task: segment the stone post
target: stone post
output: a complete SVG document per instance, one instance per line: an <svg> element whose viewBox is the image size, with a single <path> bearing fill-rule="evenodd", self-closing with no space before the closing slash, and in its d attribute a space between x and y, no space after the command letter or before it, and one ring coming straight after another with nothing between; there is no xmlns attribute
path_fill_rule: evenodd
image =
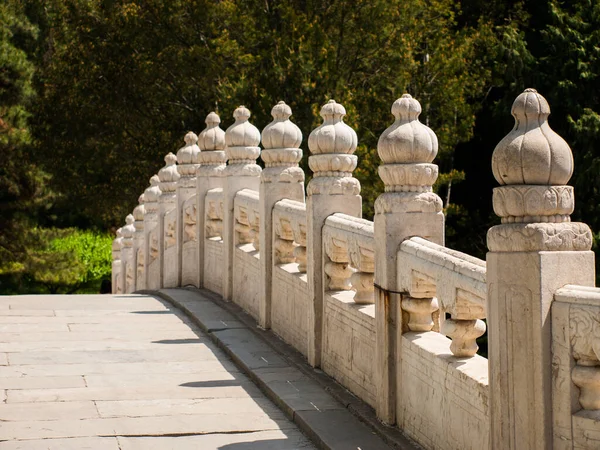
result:
<svg viewBox="0 0 600 450"><path fill-rule="evenodd" d="M145 289L144 268L144 220L145 208L144 204L145 198L143 193L138 199L138 204L133 210L135 234L134 235L133 251L134 281L134 291Z"/></svg>
<svg viewBox="0 0 600 450"><path fill-rule="evenodd" d="M135 290L134 279L134 270L135 272L133 249L133 237L135 232L134 221L134 216L130 214L126 216L126 225L123 227L121 232L123 237L121 253L121 271L123 279L123 293L130 293Z"/></svg>
<svg viewBox="0 0 600 450"><path fill-rule="evenodd" d="M309 300L308 323L308 362L315 367L320 367L322 352L324 280L323 242L322 229L326 218L333 213L343 213L358 217L362 217L362 207L359 181L351 176L357 165L357 156L353 155L357 145L357 136L354 130L342 121L346 113L344 106L330 99L321 109L320 113L324 123L311 132L308 141L310 151L309 166L313 173L313 177L307 186L307 242L306 246L308 266L307 279Z"/></svg>
<svg viewBox="0 0 600 450"><path fill-rule="evenodd" d="M418 120L421 110L421 104L406 93L393 103L391 111L395 118L394 123L381 134L378 144L378 153L382 161L378 172L385 186L385 192L378 197L375 203L374 230L375 238L375 291L377 401L376 408L379 419L391 425L396 421L397 384L396 379L399 368L395 366L402 363L401 346L396 344L402 332L408 330L407 326L402 327L402 296L399 292L397 282L397 252L402 241L413 236L419 236L444 245L444 219L441 200L431 189L438 175L438 166L431 163L437 154L438 142L434 132ZM430 309L434 302L429 296L423 299L405 298L406 307L425 308L431 317Z"/></svg>
<svg viewBox="0 0 600 450"><path fill-rule="evenodd" d="M159 170L158 175L160 182L159 184L161 193L158 200L159 202L159 252L158 252L160 272L160 287L176 287L176 278L172 274L178 272L177 266L177 258L172 258L165 264L165 258L167 251L175 242L175 233L177 221L166 215L176 208L176 193L177 183L180 177L176 165L177 157L171 152L165 156L165 166ZM165 278L165 272L166 268L169 272Z"/></svg>
<svg viewBox="0 0 600 450"><path fill-rule="evenodd" d="M198 287L204 287L204 247L206 238L205 209L206 195L209 190L223 187L223 172L226 166L225 164L227 160L225 152L225 133L219 126L221 121L219 117L215 112L210 112L205 119L206 127L200 134L198 140L198 144L200 151L198 158L199 165L196 172L197 178L197 190L196 198L198 241Z"/></svg>
<svg viewBox="0 0 600 450"><path fill-rule="evenodd" d="M233 264L235 237L234 199L237 192L243 189L259 190L261 169L256 163L256 159L260 156L260 131L248 121L251 115L249 110L243 106L239 106L234 112L235 123L226 130L225 137L226 144L225 151L228 163L223 172L224 178L223 194L224 198L224 213L223 228L224 258L223 299L231 301L233 292Z"/></svg>
<svg viewBox="0 0 600 450"><path fill-rule="evenodd" d="M574 190L566 185L573 172L573 158L568 144L550 128L547 121L550 111L547 101L533 89L526 89L513 103L512 114L515 118L515 127L495 148L492 158L492 172L501 186L494 189L493 208L503 223L490 229L487 236L488 251L487 260L489 369L491 449L514 450L548 449L553 447L552 382L553 376L550 313L555 291L566 284L594 286L594 255L590 250L593 237L587 225L569 221L574 205Z"/></svg>
<svg viewBox="0 0 600 450"><path fill-rule="evenodd" d="M177 226L176 230L177 240L178 286L194 285L198 288L198 279L199 271L197 265L198 260L197 253L197 246L187 242L197 243L197 205L194 198L197 189L196 172L199 166L198 157L200 150L197 144L198 138L194 132L188 132L184 138L185 144L177 153L177 169L180 176L177 185Z"/></svg>
<svg viewBox="0 0 600 450"><path fill-rule="evenodd" d="M271 325L271 311L273 260L273 208L276 202L283 199L289 199L304 202L304 171L297 166L302 157L302 151L299 147L302 141L302 134L299 128L293 123L289 119L292 114L291 108L281 100L272 110L271 114L274 120L263 129L262 136L263 150L260 155L266 166L260 177L259 208L259 216L263 223L259 226L259 241L261 276L260 283L261 291L259 296L260 302L260 316L259 325L268 330Z"/></svg>
<svg viewBox="0 0 600 450"><path fill-rule="evenodd" d="M122 228L118 228L116 232L116 238L112 242L112 258L111 289L113 294L121 293L119 288L120 284L121 276L121 258L122 236Z"/></svg>
<svg viewBox="0 0 600 450"><path fill-rule="evenodd" d="M155 175L150 178L150 186L144 191L144 206L145 210L144 219L143 261L144 269L144 274L143 283L145 289L156 289L160 288L160 275L155 268L160 266L157 260L159 251L158 234L159 230L158 221L158 202L161 192L159 186L159 176Z"/></svg>

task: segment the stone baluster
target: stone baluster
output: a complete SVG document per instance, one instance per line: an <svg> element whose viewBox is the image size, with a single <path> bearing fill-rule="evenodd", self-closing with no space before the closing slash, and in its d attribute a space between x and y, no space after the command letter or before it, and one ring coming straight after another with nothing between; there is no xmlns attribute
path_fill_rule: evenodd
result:
<svg viewBox="0 0 600 450"><path fill-rule="evenodd" d="M157 270L151 274L152 265L158 258L159 249L158 234L159 230L158 221L159 209L158 202L161 192L159 186L160 181L158 175L153 175L150 180L150 187L145 190L144 194L144 209L145 207L144 221L144 285L146 289L160 289L160 275Z"/></svg>
<svg viewBox="0 0 600 450"><path fill-rule="evenodd" d="M134 237L134 290L138 291L145 289L145 275L144 270L145 266L144 245L144 225L145 205L144 207L145 197L143 193L138 199L138 204L133 211L135 232Z"/></svg>
<svg viewBox="0 0 600 450"><path fill-rule="evenodd" d="M197 188L197 182L196 173L199 166L198 159L200 150L197 144L198 138L194 132L188 132L184 139L186 145L177 151L177 169L180 176L177 185L177 226L176 231L178 278L178 286L185 286L189 285L198 286L198 281L197 228L197 205L195 197ZM189 242L195 243L191 249L189 243L184 250L184 245Z"/></svg>
<svg viewBox="0 0 600 450"><path fill-rule="evenodd" d="M118 294L122 292L120 289L121 281L121 258L122 236L122 228L116 229L116 238L112 242L112 294Z"/></svg>
<svg viewBox="0 0 600 450"><path fill-rule="evenodd" d="M256 160L260 154L260 131L248 121L251 115L249 110L243 106L239 106L233 113L235 121L225 132L225 140L226 144L225 151L228 163L223 172L224 177L223 196L224 207L223 222L224 260L223 298L231 302L233 294L233 262L235 239L234 199L237 192L243 189L259 190L260 182L261 168L256 164Z"/></svg>
<svg viewBox="0 0 600 450"><path fill-rule="evenodd" d="M452 339L450 347L451 352L457 357L471 357L475 355L478 349L476 340L486 332L486 326L482 319L486 317L485 309L481 305L483 302L468 292L458 289L456 293L455 303L449 312L451 313L451 318L447 318L443 323L440 332Z"/></svg>
<svg viewBox="0 0 600 450"><path fill-rule="evenodd" d="M325 287L323 277L323 241L322 230L326 219L329 215L339 212L358 217L362 217L362 207L360 193L360 183L351 175L357 164L357 157L353 155L357 145L357 136L354 130L342 121L346 111L342 105L331 100L322 107L320 114L323 119L323 124L313 130L308 139L308 143L311 154L309 158L309 166L313 172L313 177L307 187L307 260L312 264L308 264L307 279L309 301L308 322L309 326L308 339L308 359L310 364L318 368L321 363L323 332L323 299Z"/></svg>
<svg viewBox="0 0 600 450"><path fill-rule="evenodd" d="M205 239L210 237L221 236L222 230L222 223L218 217L218 208L214 209L214 217L205 218L207 208L206 201L207 192L212 189L223 187L223 173L227 159L225 152L225 133L219 126L221 119L215 112L210 112L205 119L206 127L200 134L198 138L198 146L200 151L197 157L199 165L196 172L197 178L197 189L196 200L197 204L198 256L198 286L203 288L204 278L204 253ZM219 223L213 222L205 222L205 220L212 221L219 221Z"/></svg>
<svg viewBox="0 0 600 450"><path fill-rule="evenodd" d="M355 291L354 302L360 304L371 304L375 302L374 291L375 254L374 249L361 244L360 240L355 240L350 243L349 253L351 265L357 270L351 276L350 280L352 287Z"/></svg>
<svg viewBox="0 0 600 450"><path fill-rule="evenodd" d="M395 118L394 123L381 134L378 144L378 153L383 163L379 168L379 175L385 186L385 192L378 197L375 204L374 231L375 235L376 335L377 399L376 408L378 417L386 423L393 424L396 420L396 373L401 371L395 364L402 364L401 346L397 344L397 334L409 330L401 309L402 297L397 277L397 253L400 243L408 237L419 236L444 245L444 219L441 199L431 191L438 174L438 167L432 163L438 151L437 137L431 129L419 122L418 117L421 112L421 105L407 93L393 103L391 111ZM427 310L430 318L419 318L419 322L432 322L431 311L434 305L433 299L428 297L405 301L404 306L407 316Z"/></svg>
<svg viewBox="0 0 600 450"><path fill-rule="evenodd" d="M283 199L305 202L304 187L304 171L297 166L303 155L301 148L302 134L300 130L290 119L292 112L290 107L281 100L271 111L273 121L266 126L262 133L262 144L264 149L260 155L266 166L261 175L259 199L259 214L263 222L260 226L259 237L261 252L260 265L261 269L260 314L259 324L267 330L271 325L272 278L274 260L273 253L279 251L273 248L273 209L276 202ZM276 241L283 252L279 256L287 253L281 246L287 245L282 242Z"/></svg>
<svg viewBox="0 0 600 450"><path fill-rule="evenodd" d="M349 280L355 271L350 267L349 260L348 243L344 240L331 236L324 239L324 243L326 254L328 258L324 265L324 271L328 277L327 290L338 291L351 290L352 286Z"/></svg>
<svg viewBox="0 0 600 450"><path fill-rule="evenodd" d="M294 239L296 246L294 249L294 256L298 265L298 271L301 273L307 273L307 248L306 250L307 240L306 223L294 220L292 224L293 230Z"/></svg>
<svg viewBox="0 0 600 450"><path fill-rule="evenodd" d="M165 251L176 244L175 230L177 226L176 222L171 219L167 221L167 214L176 207L177 194L176 196L177 183L180 177L176 165L177 157L172 153L168 153L165 157L165 166L159 170L158 175L160 182L159 184L161 193L159 199L159 247L160 287L176 287L177 281L176 279L165 278ZM170 262L176 264L175 260ZM172 266L168 268L172 271Z"/></svg>
<svg viewBox="0 0 600 450"><path fill-rule="evenodd" d="M495 148L492 158L492 172L501 186L494 189L493 206L502 223L489 229L487 237L488 250L487 259L489 365L491 449L528 450L553 448L552 384L553 380L551 318L550 313L555 291L566 284L594 286L594 255L590 250L593 236L586 224L571 222L569 215L574 209L574 189L566 185L573 172L573 158L568 144L550 128L547 119L551 111L547 101L533 89L526 89L513 103L512 114L515 118L515 127ZM571 419L569 415L566 426L570 427Z"/></svg>
<svg viewBox="0 0 600 450"><path fill-rule="evenodd" d="M294 233L290 221L284 218L279 218L279 220L274 220L274 233L275 241L273 246L274 254L274 264L286 264L295 262L294 250L296 246L294 243Z"/></svg>
<svg viewBox="0 0 600 450"><path fill-rule="evenodd" d="M121 271L123 279L123 293L130 293L135 290L134 281L134 277L135 267L133 263L134 259L133 250L133 240L135 232L134 221L134 216L130 214L126 216L126 224L121 231L123 239L121 253Z"/></svg>

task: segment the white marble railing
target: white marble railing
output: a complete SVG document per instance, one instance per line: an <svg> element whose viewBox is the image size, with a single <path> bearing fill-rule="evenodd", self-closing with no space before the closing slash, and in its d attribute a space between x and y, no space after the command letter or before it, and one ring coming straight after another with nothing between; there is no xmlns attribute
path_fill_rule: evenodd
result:
<svg viewBox="0 0 600 450"><path fill-rule="evenodd" d="M329 276L328 290L351 290L355 291L354 299L355 303L364 304L374 304L374 257L375 247L373 222L344 214L336 213L326 219L323 231L323 239L327 256L329 260L325 262L325 273Z"/></svg>
<svg viewBox="0 0 600 450"><path fill-rule="evenodd" d="M600 290L592 287L595 279L591 232L585 224L570 222L575 191L566 185L573 169L569 146L548 127L549 105L536 91L526 90L512 105L517 125L495 149L491 167L500 186L494 190L493 204L503 223L489 229L487 262L445 247L442 200L432 191L439 172L433 161L439 149L434 131L419 122L420 104L406 94L391 105L395 121L380 135L377 150L382 162L378 170L386 190L376 199L374 221L361 219L360 183L351 175L359 162L354 154L359 137L343 120L346 113L342 105L330 100L321 110L322 123L308 136L309 166L314 173L305 190L304 173L298 164L302 157L302 132L290 121L291 109L281 101L272 110L273 121L260 131L249 122L250 111L242 106L234 111L235 122L223 132L218 115L210 113L199 136L189 132L176 156L170 153L113 242L113 290L117 293L190 285L220 293L225 301L234 301L255 318L259 326L272 331L373 408L381 421L396 425L425 448L482 449L502 450L600 448ZM489 360L477 354L477 338L485 332L488 326ZM266 167L255 164L260 155Z"/></svg>
<svg viewBox="0 0 600 450"><path fill-rule="evenodd" d="M408 326L411 331L428 331L435 328L430 316L440 308L441 332L452 339L450 349L456 357L471 357L478 351L476 339L485 333L485 324L481 319L486 319L486 299L487 295L485 262L477 258L436 244L421 238L414 237L403 242L398 253L398 270L399 290L408 293L408 297L402 301L402 308L410 314ZM443 313L449 313L452 318L445 318Z"/></svg>

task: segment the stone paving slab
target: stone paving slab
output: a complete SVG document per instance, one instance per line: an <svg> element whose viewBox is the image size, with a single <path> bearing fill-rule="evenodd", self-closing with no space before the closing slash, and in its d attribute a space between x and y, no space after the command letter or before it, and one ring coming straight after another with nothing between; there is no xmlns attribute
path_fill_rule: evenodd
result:
<svg viewBox="0 0 600 450"><path fill-rule="evenodd" d="M122 329L113 331L79 332L68 331L62 332L30 332L25 334L16 332L8 333L0 333L0 342L34 342L57 341L66 341L83 342L87 341L100 342L104 342L113 341L130 343L134 341L143 342L167 339L198 338L187 326L177 330L169 330L167 335L164 330L155 331L150 329L127 330L124 324Z"/></svg>
<svg viewBox="0 0 600 450"><path fill-rule="evenodd" d="M260 388L274 402L322 449L357 450L380 450L392 448L378 435L356 417L347 406L333 397L323 385L306 376L288 357L269 345L267 341L248 325L234 329L220 330L211 330L203 321L224 318L228 320L240 320L228 309L214 294L204 290L178 289L165 289L158 292L161 296L186 311L196 324L207 333ZM407 441L401 448L414 449ZM207 309L208 301L214 305Z"/></svg>
<svg viewBox="0 0 600 450"><path fill-rule="evenodd" d="M92 401L82 401L78 402L60 402L34 403L0 404L0 421L25 421L48 420L63 420L68 419L79 420L100 417L96 404Z"/></svg>
<svg viewBox="0 0 600 450"><path fill-rule="evenodd" d="M39 440L35 439L12 441L6 441L1 443L2 450L122 450L116 437L93 437L89 438L48 439Z"/></svg>
<svg viewBox="0 0 600 450"><path fill-rule="evenodd" d="M166 447L166 438L143 438L119 437L120 450L162 450L166 448L181 450L298 450L314 448L300 432L292 430L272 430L233 435L225 435L221 434L174 438L170 441L175 443L173 447Z"/></svg>
<svg viewBox="0 0 600 450"><path fill-rule="evenodd" d="M250 450L315 448L312 444L234 363L182 311L155 297L139 295L115 296L48 296L0 297L0 355L0 448L36 450L133 449L213 449ZM241 325L228 317L214 317L219 330Z"/></svg>
<svg viewBox="0 0 600 450"><path fill-rule="evenodd" d="M192 373L196 374L204 372L210 372L224 369L230 372L237 372L237 366L229 360L217 360L213 361L203 361L199 362L193 361L180 362L176 361L167 363L159 362L121 363L101 364L62 364L22 365L0 366L0 378L7 377L21 377L25 376L36 377L46 376L50 377L59 376L110 374L140 374Z"/></svg>

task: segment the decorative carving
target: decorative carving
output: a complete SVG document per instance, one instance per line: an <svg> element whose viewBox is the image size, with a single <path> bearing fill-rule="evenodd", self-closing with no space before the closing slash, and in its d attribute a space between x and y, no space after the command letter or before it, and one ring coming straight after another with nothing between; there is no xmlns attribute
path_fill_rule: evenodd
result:
<svg viewBox="0 0 600 450"><path fill-rule="evenodd" d="M248 216L249 224L251 228L250 235L254 246L257 251L261 250L260 249L260 241L259 237L260 231L260 213L258 209L253 208L248 212Z"/></svg>
<svg viewBox="0 0 600 450"><path fill-rule="evenodd" d="M275 264L286 264L295 262L294 249L295 249L293 229L290 221L286 218L274 216L273 226L276 237L274 244L275 256Z"/></svg>
<svg viewBox="0 0 600 450"><path fill-rule="evenodd" d="M592 232L585 223L565 222L563 223L520 223L499 225L489 229L487 236L488 249L493 252L543 251L581 251L590 250L592 245Z"/></svg>
<svg viewBox="0 0 600 450"><path fill-rule="evenodd" d="M149 257L149 264L150 264L155 261L158 257L159 253L159 242L157 232L157 230L153 230L150 234L149 239L150 246Z"/></svg>
<svg viewBox="0 0 600 450"><path fill-rule="evenodd" d="M495 213L502 218L502 223L527 222L546 222L557 223L570 221L569 216L574 210L574 189L570 186L541 186L514 185L494 188L493 201Z"/></svg>
<svg viewBox="0 0 600 450"><path fill-rule="evenodd" d="M175 220L170 220L165 218L166 223L165 226L165 237L164 246L165 250L175 245L176 245L176 238L175 234L176 222Z"/></svg>
<svg viewBox="0 0 600 450"><path fill-rule="evenodd" d="M222 236L222 224L224 212L223 209L222 190L218 190L210 191L206 198L205 209L206 213L205 228L205 232L206 238L218 237Z"/></svg>
<svg viewBox="0 0 600 450"><path fill-rule="evenodd" d="M441 198L436 194L432 192L426 192L422 193L414 192L386 192L378 196L375 202L375 214L402 213L438 213L442 211L443 205Z"/></svg>
<svg viewBox="0 0 600 450"><path fill-rule="evenodd" d="M236 222L235 226L235 230L237 234L236 243L239 244L243 244L252 243L253 241L251 234L251 229L248 217L247 207L243 206L236 206L235 211L235 218Z"/></svg>
<svg viewBox="0 0 600 450"><path fill-rule="evenodd" d="M257 128L248 121L251 115L249 110L243 106L239 106L234 112L235 123L230 126L225 133L225 140L226 144L225 151L229 164L224 170L224 175L229 176L259 176L262 170L256 163L256 160L260 154L260 149L258 146L260 142L260 133Z"/></svg>
<svg viewBox="0 0 600 450"><path fill-rule="evenodd" d="M298 265L298 271L301 273L306 273L307 269L307 252L306 247L307 243L306 230L306 219L304 215L304 220L296 220L292 221L292 227L294 236L294 240L297 245L294 249L294 256Z"/></svg>
<svg viewBox="0 0 600 450"><path fill-rule="evenodd" d="M576 306L572 304L569 315L570 337L573 355L577 365L572 372L573 383L580 389L579 401L582 407L587 410L600 410L600 309L596 307Z"/></svg>
<svg viewBox="0 0 600 450"><path fill-rule="evenodd" d="M140 285L140 280L143 280L144 276L145 264L144 257L145 259L145 253L143 247L142 247L138 249L137 254L137 277L136 277L138 285ZM135 287L138 289L141 287L137 286ZM142 288L145 286L141 286Z"/></svg>
<svg viewBox="0 0 600 450"><path fill-rule="evenodd" d="M184 224L184 242L196 241L197 237L196 236L197 211L196 204L192 203L185 208L184 211L183 226Z"/></svg>
<svg viewBox="0 0 600 450"><path fill-rule="evenodd" d="M357 239L353 239L349 241L349 253L351 265L358 270L351 275L351 280L352 287L356 292L354 299L355 302L361 304L369 304L374 303L374 249L365 245L367 243L361 242Z"/></svg>
<svg viewBox="0 0 600 450"><path fill-rule="evenodd" d="M123 238L122 237L122 228L118 228L116 231L116 237L112 242L112 257L113 261L115 261L120 260L120 256L122 245Z"/></svg>

